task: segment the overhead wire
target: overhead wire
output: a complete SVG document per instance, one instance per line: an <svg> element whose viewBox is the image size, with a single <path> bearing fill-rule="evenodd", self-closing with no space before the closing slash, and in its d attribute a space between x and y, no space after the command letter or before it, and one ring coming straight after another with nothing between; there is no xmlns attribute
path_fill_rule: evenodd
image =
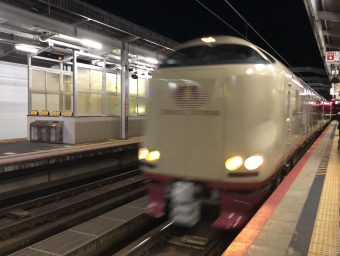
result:
<svg viewBox="0 0 340 256"><path fill-rule="evenodd" d="M250 24L234 7L226 0L224 1L231 7L233 11L237 13L246 24L246 26L249 26L265 43L282 59L290 68L294 68L273 48L257 31L256 31L254 27L250 25ZM198 0L195 1L197 2L212 14L220 20L225 24L227 25L232 29L244 39L250 42L251 42L247 37L243 36L240 32L225 21L215 13ZM292 73L297 73L302 78L303 76L298 72L294 72ZM307 82L311 82L309 81L307 80ZM246 32L247 34L247 29Z"/></svg>
<svg viewBox="0 0 340 256"><path fill-rule="evenodd" d="M275 50L258 32L257 32L253 26L251 26L251 25L239 12L227 1L229 0L224 0L236 14L240 16L243 21L260 37L276 54L287 64L291 67L293 67Z"/></svg>
<svg viewBox="0 0 340 256"><path fill-rule="evenodd" d="M249 22L235 9L228 1L229 0L224 0L235 13L240 16L240 17L246 24L247 25L264 41L280 58L291 68L293 68L288 61L285 60L270 44L256 31L254 27L253 28ZM298 72L292 72L297 74L302 78L304 77ZM311 81L307 80L305 80L309 83ZM320 90L319 93L321 93ZM316 87L315 89L317 90Z"/></svg>
<svg viewBox="0 0 340 256"><path fill-rule="evenodd" d="M229 24L226 22L216 14L203 4L198 0L196 0L196 1L211 13L220 20L227 25L232 29L246 40L249 41L246 37L245 37L238 31Z"/></svg>

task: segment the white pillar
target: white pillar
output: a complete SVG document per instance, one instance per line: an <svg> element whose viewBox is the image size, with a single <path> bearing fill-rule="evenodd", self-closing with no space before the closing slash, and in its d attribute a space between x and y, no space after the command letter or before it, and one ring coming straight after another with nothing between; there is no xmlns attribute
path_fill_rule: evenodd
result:
<svg viewBox="0 0 340 256"><path fill-rule="evenodd" d="M121 52L121 105L121 123L120 121L121 127L121 139L127 139L128 137L128 127L129 105L129 81L128 60L128 43L122 42L123 46Z"/></svg>
<svg viewBox="0 0 340 256"><path fill-rule="evenodd" d="M77 116L77 83L77 54L75 50L73 50L73 116Z"/></svg>
<svg viewBox="0 0 340 256"><path fill-rule="evenodd" d="M27 62L28 66L28 115L30 115L32 108L32 74L31 63L31 59L32 59L30 55L26 55L28 56Z"/></svg>

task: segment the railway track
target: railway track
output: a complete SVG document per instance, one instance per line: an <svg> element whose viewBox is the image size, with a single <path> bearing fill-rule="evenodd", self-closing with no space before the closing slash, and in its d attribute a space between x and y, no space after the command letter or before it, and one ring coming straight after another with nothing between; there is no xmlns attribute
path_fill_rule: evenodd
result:
<svg viewBox="0 0 340 256"><path fill-rule="evenodd" d="M228 232L211 228L211 222L209 221L203 220L190 229L176 227L171 221L167 221L154 229L118 252L112 256L143 256L147 255L178 256L215 256L220 255L236 236L236 233L232 232Z"/></svg>
<svg viewBox="0 0 340 256"><path fill-rule="evenodd" d="M0 255L8 255L8 253L38 241L45 237L73 226L104 213L109 210L127 203L144 195L144 190L143 186L145 179L141 174L141 170L137 169L131 171L65 190L5 208L0 209Z"/></svg>
<svg viewBox="0 0 340 256"><path fill-rule="evenodd" d="M201 215L207 217L201 221L192 228L188 229L181 228L174 226L171 221L164 222L164 223L139 238L124 248L114 254L113 256L154 256L158 255L167 256L217 256L221 255L239 233L236 231L223 231L215 230L210 227L212 222L208 220L215 217L209 216L210 214L206 208L206 213ZM293 164L295 165L314 142L315 138L314 138L307 142L305 146L297 156ZM112 255L112 254L105 254L105 256Z"/></svg>

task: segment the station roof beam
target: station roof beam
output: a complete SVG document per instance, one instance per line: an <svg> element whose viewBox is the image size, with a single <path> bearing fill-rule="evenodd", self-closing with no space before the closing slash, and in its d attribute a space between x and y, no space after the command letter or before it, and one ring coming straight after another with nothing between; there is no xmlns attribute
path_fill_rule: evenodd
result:
<svg viewBox="0 0 340 256"><path fill-rule="evenodd" d="M323 20L336 21L340 22L340 13L334 12L322 11L318 11L318 15L319 19Z"/></svg>
<svg viewBox="0 0 340 256"><path fill-rule="evenodd" d="M327 78L320 77L316 76L305 76L300 78L304 80L304 81L315 82L325 82L326 84L329 83L329 79Z"/></svg>
<svg viewBox="0 0 340 256"><path fill-rule="evenodd" d="M327 72L323 69L311 67L293 67L295 68L290 68L291 71L295 73L300 72L298 73L303 72L316 73L324 75L327 75Z"/></svg>
<svg viewBox="0 0 340 256"><path fill-rule="evenodd" d="M33 37L26 37L18 35L1 32L0 33L0 42L7 44L17 44L19 43L33 46L40 47L44 47L48 46L48 43L42 42Z"/></svg>
<svg viewBox="0 0 340 256"><path fill-rule="evenodd" d="M297 67L293 68L289 69L296 74L299 77L313 89L317 91L325 98L329 98L329 93L331 86L331 82L330 82L325 69L316 68L312 67ZM304 76L301 73L307 74ZM317 74L319 75L314 75Z"/></svg>
<svg viewBox="0 0 340 256"><path fill-rule="evenodd" d="M319 92L319 93L323 95L324 93L329 94L330 90L331 87L327 85L319 83L306 83L310 86L315 90Z"/></svg>
<svg viewBox="0 0 340 256"><path fill-rule="evenodd" d="M79 29L90 31L99 35L105 35L106 37L118 39L119 41L123 41L128 38L131 45L137 46L154 52L164 48L167 50L162 53L166 54L166 51L171 51L176 46L180 44L159 34L144 28L126 20L100 9L78 0L42 0L38 1L34 0L17 1L7 0L1 0L0 2L4 2L12 6L18 7L29 11L67 24L73 27L72 31L69 31L66 35L78 37L81 36ZM52 31L62 31L60 28L52 27L51 24L44 24L45 27L49 26Z"/></svg>
<svg viewBox="0 0 340 256"><path fill-rule="evenodd" d="M14 46L8 45L2 45L4 46L0 46L0 58L1 58L11 53L16 51L16 48Z"/></svg>
<svg viewBox="0 0 340 256"><path fill-rule="evenodd" d="M308 16L312 26L318 47L330 80L332 79L331 70L332 72L331 63L326 61L327 51L340 51L340 2L337 0L304 0Z"/></svg>

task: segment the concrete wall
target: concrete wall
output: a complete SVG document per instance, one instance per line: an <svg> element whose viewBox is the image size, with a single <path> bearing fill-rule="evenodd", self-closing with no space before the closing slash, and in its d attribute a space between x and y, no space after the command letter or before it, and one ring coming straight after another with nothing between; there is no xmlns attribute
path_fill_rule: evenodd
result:
<svg viewBox="0 0 340 256"><path fill-rule="evenodd" d="M26 127L28 107L28 76L27 65L18 64L0 61L0 140L14 139L19 138L25 138L27 135Z"/></svg>
<svg viewBox="0 0 340 256"><path fill-rule="evenodd" d="M110 139L120 139L120 117L70 117L36 116L27 116L27 139L30 140L30 123L31 123L37 120L45 121L49 120L54 121L63 121L63 143L68 144L75 144L109 140ZM130 116L129 119L128 133L128 137L141 136L144 134L145 122L145 116Z"/></svg>

